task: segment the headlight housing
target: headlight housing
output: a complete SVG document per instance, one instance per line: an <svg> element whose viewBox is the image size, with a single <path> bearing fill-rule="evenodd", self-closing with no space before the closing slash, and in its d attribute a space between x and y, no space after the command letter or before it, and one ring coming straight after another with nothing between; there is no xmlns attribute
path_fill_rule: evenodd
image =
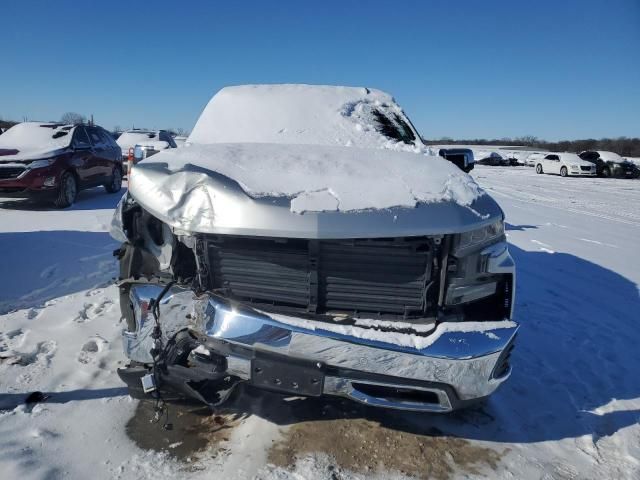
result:
<svg viewBox="0 0 640 480"><path fill-rule="evenodd" d="M53 158L46 158L48 159L35 160L30 163L27 165L27 169L31 169L30 170L34 169L47 167L53 164L53 163L55 159Z"/></svg>
<svg viewBox="0 0 640 480"><path fill-rule="evenodd" d="M470 251L472 251L498 242L504 239L504 223L503 219L501 219L478 229L462 233L458 235L454 249L457 255Z"/></svg>

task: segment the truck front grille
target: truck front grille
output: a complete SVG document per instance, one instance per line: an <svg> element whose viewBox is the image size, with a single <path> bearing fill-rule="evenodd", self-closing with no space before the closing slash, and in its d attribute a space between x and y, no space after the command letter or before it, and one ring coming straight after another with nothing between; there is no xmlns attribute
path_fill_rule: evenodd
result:
<svg viewBox="0 0 640 480"><path fill-rule="evenodd" d="M228 297L248 302L292 307L315 313L344 312L353 315L364 313L407 317L427 315L436 306L428 294L431 279L436 277L433 273L434 243L427 237L412 239L335 240L262 239L222 236L208 238L208 249L212 287Z"/></svg>

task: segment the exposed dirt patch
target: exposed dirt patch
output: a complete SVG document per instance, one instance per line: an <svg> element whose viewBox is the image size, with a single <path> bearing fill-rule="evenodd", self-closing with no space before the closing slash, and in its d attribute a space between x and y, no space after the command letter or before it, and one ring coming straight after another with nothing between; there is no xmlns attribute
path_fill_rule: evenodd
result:
<svg viewBox="0 0 640 480"><path fill-rule="evenodd" d="M269 453L269 461L278 466L289 468L295 464L296 460L308 454L322 453L334 458L339 467L359 473L394 471L419 478L448 479L457 471L462 470L472 474L481 474L479 468L484 467L495 469L500 459L500 454L494 450L477 446L466 440L454 437L421 435L385 427L372 420L360 418L356 419L336 419L295 424L285 431L283 439L274 445Z"/></svg>
<svg viewBox="0 0 640 480"><path fill-rule="evenodd" d="M165 451L179 460L185 460L206 449L218 447L220 443L228 440L232 430L241 420L242 416L232 412L212 412L208 407L195 404L181 404L171 403L168 407L168 417L164 415L156 416L154 401L140 401L135 414L126 425L126 433L139 447L146 450Z"/></svg>
<svg viewBox="0 0 640 480"><path fill-rule="evenodd" d="M447 479L461 472L478 475L497 467L503 453L480 446L470 441L446 434L434 426L435 416L387 411L364 406L342 399L320 398L295 399L250 388L240 388L222 408L214 412L197 404L188 405L171 403L169 407L169 419L172 429L163 429L164 418L155 423L154 401L142 401L126 428L128 436L141 448L167 452L182 462L197 458L199 453L215 456L228 455L226 442L243 419L251 415L256 415L282 427L282 437L273 443L268 453L268 463L290 470L301 459L314 454L327 455L335 467L334 473L342 470L356 472L360 474L394 472L418 478ZM470 421L467 415L458 419L466 424Z"/></svg>

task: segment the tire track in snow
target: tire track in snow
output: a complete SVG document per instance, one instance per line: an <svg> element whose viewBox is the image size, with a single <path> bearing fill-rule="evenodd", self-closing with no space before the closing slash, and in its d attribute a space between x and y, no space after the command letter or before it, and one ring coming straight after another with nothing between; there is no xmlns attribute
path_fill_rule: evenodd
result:
<svg viewBox="0 0 640 480"><path fill-rule="evenodd" d="M628 216L634 218L631 220L617 216L597 212L589 211L585 209L572 208L565 205L556 205L564 200L557 198L551 198L533 197L529 196L529 200L517 194L517 191L510 188L506 188L502 191L492 186L483 188L493 195L528 204L536 205L544 207L583 215L608 220L633 226L640 227L640 216L628 213L622 216Z"/></svg>

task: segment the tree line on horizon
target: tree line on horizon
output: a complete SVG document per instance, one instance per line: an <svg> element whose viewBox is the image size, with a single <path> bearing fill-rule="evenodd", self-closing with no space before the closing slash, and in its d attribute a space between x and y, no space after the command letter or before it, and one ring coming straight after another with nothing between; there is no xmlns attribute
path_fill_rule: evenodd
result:
<svg viewBox="0 0 640 480"><path fill-rule="evenodd" d="M564 140L553 142L540 139L534 136L526 136L522 137L493 139L453 139L448 137L444 137L436 140L428 139L423 139L427 145L448 144L475 145L516 146L524 146L545 151L564 152L572 152L579 153L586 150L612 151L624 157L640 157L640 138L619 137L615 138L589 139Z"/></svg>

